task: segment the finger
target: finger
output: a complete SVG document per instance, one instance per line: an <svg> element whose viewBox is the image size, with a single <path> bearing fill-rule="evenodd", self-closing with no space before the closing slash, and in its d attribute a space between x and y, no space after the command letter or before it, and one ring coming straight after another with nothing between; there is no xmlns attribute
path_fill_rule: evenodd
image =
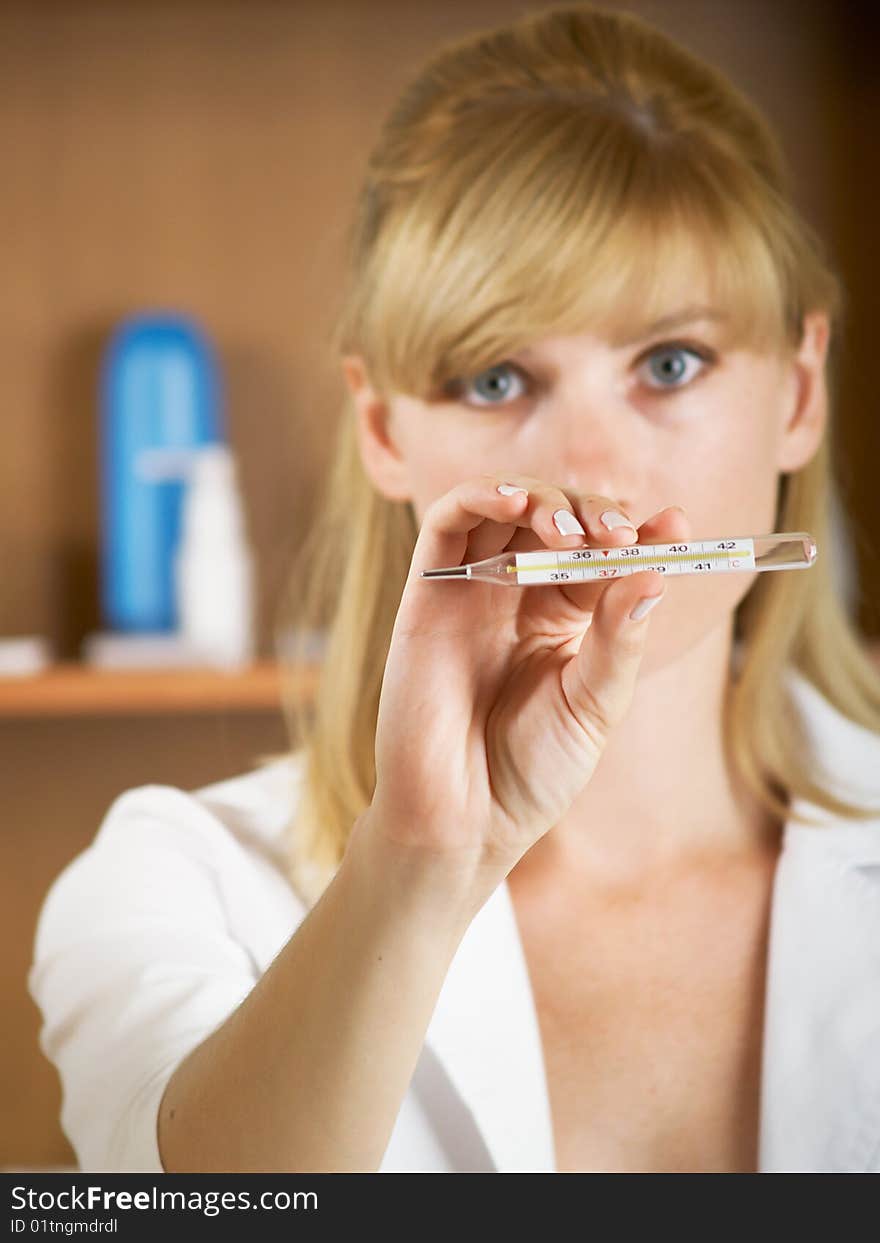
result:
<svg viewBox="0 0 880 1243"><path fill-rule="evenodd" d="M668 543L691 538L691 524L685 510L678 506L670 506L659 512L637 527L637 540L637 544ZM594 610L599 597L608 585L607 580L562 585L560 589L568 600L584 613L590 613ZM611 547L610 543L602 541L599 546Z"/></svg>
<svg viewBox="0 0 880 1243"><path fill-rule="evenodd" d="M591 625L581 642L579 650L562 668L561 686L569 711L600 751L611 731L623 718L631 703L650 625L650 618L665 594L665 583L663 576L654 571L646 571L614 581L603 591L596 604ZM652 607L640 617L632 617L633 609L643 600L654 601Z"/></svg>
<svg viewBox="0 0 880 1243"><path fill-rule="evenodd" d="M582 546L586 534L574 511L573 503L563 490L537 478L515 475L502 479L489 475L481 475L461 483L433 502L426 511L413 556L410 578L417 578L423 569L461 564L466 560L480 560L498 553L510 544L517 527L531 530L545 546L556 548ZM605 538L617 543L629 542L628 528L609 532L599 521L599 512L609 508L608 498L590 497L587 521L606 532Z"/></svg>
<svg viewBox="0 0 880 1243"><path fill-rule="evenodd" d="M482 560L503 550L516 551L529 551L547 547L561 550L585 545L615 547L635 542L637 535L631 518L613 498L596 494L580 494L572 493L538 478L515 474L506 475L507 485L526 488L528 492L528 505L518 517L517 525L520 529L513 529L505 542L499 545L492 530L478 529L472 533L467 546L466 559L470 561Z"/></svg>
<svg viewBox="0 0 880 1243"><path fill-rule="evenodd" d="M421 571L463 564L469 538L475 530L486 524L489 539L502 550L516 524L527 525L528 492L520 489L508 495L497 490L506 481L489 475L481 475L462 482L435 500L426 509L411 560L409 579L431 587L430 580L420 580Z"/></svg>
<svg viewBox="0 0 880 1243"><path fill-rule="evenodd" d="M685 541L692 538L692 524L685 510L679 506L669 506L656 514L638 527L638 544L667 543Z"/></svg>
<svg viewBox="0 0 880 1243"><path fill-rule="evenodd" d="M616 547L636 542L637 534L633 519L615 499L599 494L584 494L569 492L540 480L523 477L513 477L529 489L529 514L533 528L549 548L579 548L586 544L599 547Z"/></svg>

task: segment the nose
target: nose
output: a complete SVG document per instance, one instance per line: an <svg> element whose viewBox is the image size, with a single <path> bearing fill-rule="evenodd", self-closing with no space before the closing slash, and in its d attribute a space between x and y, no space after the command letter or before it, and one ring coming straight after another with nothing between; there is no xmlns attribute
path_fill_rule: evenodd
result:
<svg viewBox="0 0 880 1243"><path fill-rule="evenodd" d="M616 501L627 512L631 512L632 498L637 492L632 475L632 463L618 456L613 462L607 454L601 456L581 451L574 455L564 454L556 476L564 489L579 493L587 493L608 497ZM575 462L582 463L578 467Z"/></svg>
<svg viewBox="0 0 880 1243"><path fill-rule="evenodd" d="M623 501L623 496L620 490L613 481L609 472L600 473L595 470L586 470L578 473L568 470L563 473L562 485L565 489L580 492L586 492L611 497Z"/></svg>

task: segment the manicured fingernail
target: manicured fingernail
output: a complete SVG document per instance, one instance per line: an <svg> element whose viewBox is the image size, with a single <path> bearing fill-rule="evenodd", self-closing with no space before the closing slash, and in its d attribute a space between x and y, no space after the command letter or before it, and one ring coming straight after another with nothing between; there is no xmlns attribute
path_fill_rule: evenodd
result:
<svg viewBox="0 0 880 1243"><path fill-rule="evenodd" d="M613 510L606 510L600 516L600 520L607 529L612 530L621 527L627 527L634 531L634 528L629 519L617 511Z"/></svg>
<svg viewBox="0 0 880 1243"><path fill-rule="evenodd" d="M555 526L562 535L569 535L576 534L585 535L586 533L584 529L573 513L564 509L559 509L553 515L553 521Z"/></svg>
<svg viewBox="0 0 880 1243"><path fill-rule="evenodd" d="M629 619L639 621L662 599L662 595L648 598L643 598L634 606L629 615Z"/></svg>
<svg viewBox="0 0 880 1243"><path fill-rule="evenodd" d="M512 495L518 492L523 492L528 495L527 489L505 483L497 487L497 491L506 496Z"/></svg>

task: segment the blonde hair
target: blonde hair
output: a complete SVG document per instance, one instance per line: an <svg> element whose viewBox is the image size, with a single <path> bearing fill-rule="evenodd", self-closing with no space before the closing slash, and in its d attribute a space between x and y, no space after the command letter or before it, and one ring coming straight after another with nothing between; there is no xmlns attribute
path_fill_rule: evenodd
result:
<svg viewBox="0 0 880 1243"><path fill-rule="evenodd" d="M687 286L689 272L711 280L715 303L730 312L730 344L792 351L800 342L805 312L825 309L833 325L828 363L830 391L843 307L841 283L823 256L821 243L791 203L789 176L775 139L758 111L721 73L633 14L578 4L550 7L442 46L408 85L385 121L368 161L350 239L349 272L333 343L340 354L360 353L377 393L405 392L427 399L453 377L476 374L538 337L600 328L615 333L669 311L669 275ZM375 788L375 732L381 684L393 625L418 532L412 504L384 499L363 472L351 396L346 396L333 462L316 519L293 566L278 625L292 640L283 701L292 745L303 761L287 840L290 882L310 903L317 900L342 858L352 824L370 802ZM758 575L736 612L734 633L744 657L727 693L725 738L729 757L754 795L777 816L789 814L787 796L803 797L840 816L873 814L841 800L812 773L785 688L785 669L795 667L848 718L880 731L880 680L836 592L828 555L804 573ZM810 530L821 549L831 545L829 514L836 487L828 433L804 469L781 477L775 530ZM298 675L315 632L327 635L318 684L312 703ZM342 567L339 576L322 573L327 562Z"/></svg>

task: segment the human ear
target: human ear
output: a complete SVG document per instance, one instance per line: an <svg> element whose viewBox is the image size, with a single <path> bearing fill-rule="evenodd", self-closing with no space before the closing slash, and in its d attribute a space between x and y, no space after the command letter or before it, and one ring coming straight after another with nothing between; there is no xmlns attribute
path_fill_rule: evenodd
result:
<svg viewBox="0 0 880 1243"><path fill-rule="evenodd" d="M409 500L411 496L406 463L392 436L392 413L388 402L379 397L371 385L363 357L359 355L347 355L342 358L344 379L352 395L356 419L356 428L360 453L365 471L378 490L390 500Z"/></svg>
<svg viewBox="0 0 880 1243"><path fill-rule="evenodd" d="M791 385L787 391L785 416L781 431L781 439L777 466L784 473L798 471L810 461L819 447L826 426L828 414L828 397L826 373L826 358L830 335L830 322L827 312L815 311L804 315L802 341L795 354L788 363Z"/></svg>

